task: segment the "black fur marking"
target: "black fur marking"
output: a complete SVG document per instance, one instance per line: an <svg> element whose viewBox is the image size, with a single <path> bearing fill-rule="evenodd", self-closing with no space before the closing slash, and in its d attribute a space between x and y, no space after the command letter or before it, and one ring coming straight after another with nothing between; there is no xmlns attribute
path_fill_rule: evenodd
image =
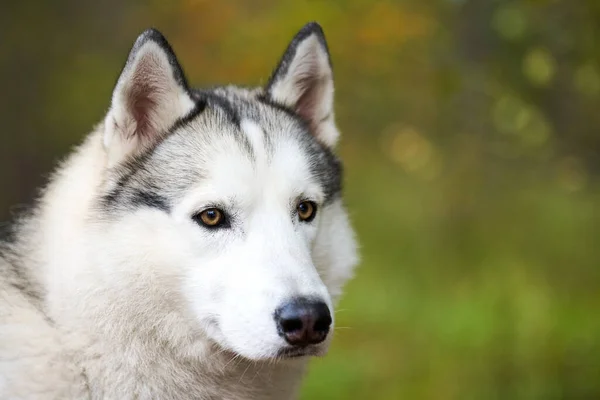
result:
<svg viewBox="0 0 600 400"><path fill-rule="evenodd" d="M117 167L122 171L113 189L101 198L101 205L106 208L110 208L116 204L122 197L122 193L138 170L140 170L150 157L150 151L143 152L137 156L130 159L122 166Z"/></svg>
<svg viewBox="0 0 600 400"><path fill-rule="evenodd" d="M269 95L265 93L261 93L255 98L261 103L279 110L294 118L300 122L308 126L308 122L303 118L297 114L295 110L288 106L272 99Z"/></svg>
<svg viewBox="0 0 600 400"><path fill-rule="evenodd" d="M14 271L19 273L19 275L14 275L15 281L8 279L7 283L21 293L33 301L33 305L35 306L42 301L42 295L33 289L29 280L26 280L19 268L14 268ZM41 307L36 307L40 312L42 311ZM43 315L48 318L45 314Z"/></svg>
<svg viewBox="0 0 600 400"><path fill-rule="evenodd" d="M217 107L221 109L227 116L230 122L239 128L241 123L241 117L238 111L233 106L229 100L223 96L219 95L213 91L207 90L201 90L197 89L193 91L193 96L199 99L199 101L203 101L210 107Z"/></svg>
<svg viewBox="0 0 600 400"><path fill-rule="evenodd" d="M269 93L274 83L275 83L287 74L290 66L294 59L295 58L298 46L306 39L312 35L315 35L322 46L328 58L330 68L332 65L330 56L324 33L320 25L315 22L310 22L303 27L294 37L286 50L278 65L272 74L266 86L267 93Z"/></svg>
<svg viewBox="0 0 600 400"><path fill-rule="evenodd" d="M129 208L137 208L146 207L158 209L167 213L170 212L170 203L167 198L151 190L133 189L127 190L122 186L108 193L101 197L100 202L101 207L106 209Z"/></svg>
<svg viewBox="0 0 600 400"><path fill-rule="evenodd" d="M311 163L311 171L320 181L325 193L325 203L329 203L336 199L341 195L343 187L343 165L339 159L334 154L329 148L323 148L322 153L318 156L319 160L317 160L314 156Z"/></svg>
<svg viewBox="0 0 600 400"><path fill-rule="evenodd" d="M161 136L164 138L168 137L171 134L189 123L193 120L205 110L207 106L206 100L202 98L199 98L195 92L190 93L192 99L195 101L195 106L188 114L181 118L176 121L166 134Z"/></svg>
<svg viewBox="0 0 600 400"><path fill-rule="evenodd" d="M140 207L144 206L147 207L156 208L165 212L170 212L169 201L164 197L156 193L148 191L140 190L135 190L131 197L128 203L136 207Z"/></svg>

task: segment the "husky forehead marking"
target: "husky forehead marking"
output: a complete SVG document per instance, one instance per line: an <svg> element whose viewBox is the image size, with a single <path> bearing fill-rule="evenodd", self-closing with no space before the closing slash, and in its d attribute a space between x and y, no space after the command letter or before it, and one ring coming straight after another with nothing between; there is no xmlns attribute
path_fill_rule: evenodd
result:
<svg viewBox="0 0 600 400"><path fill-rule="evenodd" d="M254 122L250 120L246 119L240 123L241 130L245 133L251 147L252 155L256 163L266 160L267 156L265 145L265 139L266 135L264 131Z"/></svg>
<svg viewBox="0 0 600 400"><path fill-rule="evenodd" d="M229 87L207 91L194 91L197 103L196 112L178 121L164 138L157 145L133 160L123 165L117 172L117 182L102 198L102 207L108 210L123 210L140 207L154 207L167 212L178 193L178 189L195 184L201 179L209 168L203 163L206 153L195 151L210 143L231 146L225 139L232 139L253 164L270 159L277 147L277 143L283 141L293 141L306 159L313 177L323 187L325 204L331 202L342 192L342 165L333 152L319 143L310 132L306 123L286 109L256 99L257 95L243 88Z"/></svg>

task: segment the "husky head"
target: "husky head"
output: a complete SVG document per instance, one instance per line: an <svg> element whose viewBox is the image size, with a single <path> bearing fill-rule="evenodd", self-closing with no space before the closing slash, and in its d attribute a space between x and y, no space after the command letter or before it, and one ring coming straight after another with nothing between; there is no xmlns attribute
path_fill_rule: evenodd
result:
<svg viewBox="0 0 600 400"><path fill-rule="evenodd" d="M332 151L338 137L333 110L333 77L327 45L320 25L309 23L295 36L265 87L253 89L223 87L207 90L190 89L170 45L157 30L147 30L136 41L113 93L112 103L103 125L104 178L97 209L101 216L105 247L93 257L102 264L104 285L118 298L111 306L141 328L151 326L153 334L166 336L166 342L182 340L180 336L198 334L223 349L253 360L324 354L332 335L334 304L356 261L355 242L341 200L341 164Z"/></svg>

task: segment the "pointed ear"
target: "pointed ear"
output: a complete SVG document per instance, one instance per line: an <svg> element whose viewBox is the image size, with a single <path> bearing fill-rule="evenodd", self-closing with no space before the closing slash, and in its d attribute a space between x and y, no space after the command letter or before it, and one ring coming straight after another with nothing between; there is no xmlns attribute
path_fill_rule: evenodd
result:
<svg viewBox="0 0 600 400"><path fill-rule="evenodd" d="M161 33L152 28L142 33L135 42L124 68L118 80L112 96L112 103L105 121L104 143L109 156L109 164L114 164L129 156L134 155L155 143L170 129L177 120L183 117L194 109L194 102L191 98L183 72L170 46Z"/></svg>
<svg viewBox="0 0 600 400"><path fill-rule="evenodd" d="M292 40L269 81L266 88L266 95L270 100L290 108L307 121L312 132L320 142L327 146L335 146L339 133L335 125L333 113L333 96L334 90L332 69L328 49L322 28L316 22L311 22L303 27Z"/></svg>

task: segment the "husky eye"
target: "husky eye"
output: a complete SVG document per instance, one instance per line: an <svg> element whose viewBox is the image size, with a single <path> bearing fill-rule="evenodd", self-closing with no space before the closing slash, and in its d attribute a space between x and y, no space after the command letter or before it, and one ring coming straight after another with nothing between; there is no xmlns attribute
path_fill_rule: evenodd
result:
<svg viewBox="0 0 600 400"><path fill-rule="evenodd" d="M206 227L210 228L214 228L218 227L222 225L226 222L225 219L225 214L220 210L216 208L209 208L192 217L194 220L199 223Z"/></svg>
<svg viewBox="0 0 600 400"><path fill-rule="evenodd" d="M303 201L298 204L297 209L298 216L301 221L305 222L309 222L313 220L316 214L317 206L314 202L310 201Z"/></svg>

